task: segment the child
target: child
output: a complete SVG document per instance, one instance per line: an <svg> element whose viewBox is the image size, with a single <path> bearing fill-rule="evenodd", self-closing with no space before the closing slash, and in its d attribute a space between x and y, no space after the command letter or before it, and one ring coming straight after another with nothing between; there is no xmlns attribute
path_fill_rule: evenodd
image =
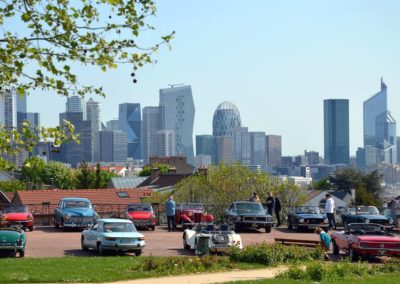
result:
<svg viewBox="0 0 400 284"><path fill-rule="evenodd" d="M323 248L327 251L330 249L331 239L331 238L321 227L317 227L315 231L315 233L320 235L320 243Z"/></svg>

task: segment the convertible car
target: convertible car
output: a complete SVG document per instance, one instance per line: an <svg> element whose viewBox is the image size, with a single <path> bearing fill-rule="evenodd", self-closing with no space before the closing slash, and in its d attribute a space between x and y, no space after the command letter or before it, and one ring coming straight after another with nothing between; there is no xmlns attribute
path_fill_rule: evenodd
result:
<svg viewBox="0 0 400 284"><path fill-rule="evenodd" d="M244 227L255 228L265 228L265 233L270 233L273 225L273 217L265 212L264 208L261 204L253 202L245 201L238 201L232 203L228 210L227 209L224 215L225 222L227 222L230 226L234 227L236 232Z"/></svg>
<svg viewBox="0 0 400 284"><path fill-rule="evenodd" d="M16 254L17 252L19 253L19 257L24 257L25 251L26 240L26 236L24 231L21 226L12 226L10 227L4 228L0 228L0 253L12 253Z"/></svg>
<svg viewBox="0 0 400 284"><path fill-rule="evenodd" d="M16 205L14 206L9 206L5 207L3 211L0 215L0 223L1 227L4 227L12 225L21 225L23 228L28 229L31 231L33 230L33 216L32 212L30 212L28 207L24 205Z"/></svg>
<svg viewBox="0 0 400 284"><path fill-rule="evenodd" d="M57 207L54 212L54 224L56 228L61 226L64 230L67 228L85 228L92 225L98 216L93 207L90 200L86 198L62 198L59 202Z"/></svg>
<svg viewBox="0 0 400 284"><path fill-rule="evenodd" d="M347 208L345 212L342 214L342 218L343 226L346 228L348 224L355 223L373 223L382 225L385 229L389 230L393 230L393 219L389 217L383 216L385 215L380 215L378 209L374 206L358 206L352 207Z"/></svg>
<svg viewBox="0 0 400 284"><path fill-rule="evenodd" d="M214 218L212 214L206 213L203 204L199 203L184 203L176 206L175 223L181 225L183 230L189 227L193 227L194 224L204 222L213 222Z"/></svg>
<svg viewBox="0 0 400 284"><path fill-rule="evenodd" d="M91 228L82 232L81 239L81 246L82 250L86 251L89 249L96 249L99 255L103 255L105 251L124 252L134 252L136 256L140 256L145 245L145 240L142 234L138 233L134 225L130 220L122 219L115 219L111 218L109 219L98 219Z"/></svg>
<svg viewBox="0 0 400 284"><path fill-rule="evenodd" d="M156 220L151 204L147 203L137 203L133 204L128 204L126 210L125 214L126 218L130 220L134 223L136 228L148 228L152 230L155 230Z"/></svg>
<svg viewBox="0 0 400 284"><path fill-rule="evenodd" d="M306 229L310 230L319 227L324 228L326 231L328 227L328 219L322 214L317 206L299 206L294 208L295 209L287 214L288 220L288 228L297 231L301 229Z"/></svg>
<svg viewBox="0 0 400 284"><path fill-rule="evenodd" d="M221 225L220 227L216 227L212 224L203 224L199 223L201 224L197 224L192 228L188 228L184 230L183 237L183 249L194 249L197 256L199 256L210 253L217 253L219 254L226 253L231 246L236 246L242 249L243 247L240 235L229 229L228 225Z"/></svg>
<svg viewBox="0 0 400 284"><path fill-rule="evenodd" d="M360 223L352 223L347 226L343 232L333 232L332 235L333 253L338 256L340 249L348 253L351 260L356 262L360 257L377 256L393 256L400 257L400 237L394 235L389 232L385 231L382 225L369 223L370 224Z"/></svg>

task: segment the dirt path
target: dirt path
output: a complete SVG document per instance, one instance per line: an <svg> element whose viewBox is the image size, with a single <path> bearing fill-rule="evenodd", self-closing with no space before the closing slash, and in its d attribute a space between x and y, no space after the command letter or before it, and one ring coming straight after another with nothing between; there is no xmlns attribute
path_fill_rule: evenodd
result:
<svg viewBox="0 0 400 284"><path fill-rule="evenodd" d="M153 284L157 283L166 284L182 284L186 283L191 284L197 284L220 283L235 281L250 280L269 279L273 278L277 275L287 269L286 267L275 267L277 268L272 268L252 270L238 270L226 272L207 273L188 275L176 276L172 276L156 278L141 279L137 280L112 282L119 284Z"/></svg>

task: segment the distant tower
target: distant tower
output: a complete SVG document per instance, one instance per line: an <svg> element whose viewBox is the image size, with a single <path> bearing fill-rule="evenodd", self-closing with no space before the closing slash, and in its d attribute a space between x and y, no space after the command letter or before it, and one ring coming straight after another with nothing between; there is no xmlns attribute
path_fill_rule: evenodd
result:
<svg viewBox="0 0 400 284"><path fill-rule="evenodd" d="M158 155L157 142L157 133L161 128L161 118L160 107L144 107L143 110L142 134L142 157L145 164L149 163L150 157Z"/></svg>
<svg viewBox="0 0 400 284"><path fill-rule="evenodd" d="M141 115L141 108L139 103L124 103L119 105L119 126L120 130L126 132L128 136L128 157L136 159L141 159L141 149L140 145L141 139L141 128L142 124Z"/></svg>
<svg viewBox="0 0 400 284"><path fill-rule="evenodd" d="M17 98L15 92L15 91L10 90L6 90L4 94L0 94L0 123L4 125L5 127L9 129L17 127Z"/></svg>
<svg viewBox="0 0 400 284"><path fill-rule="evenodd" d="M66 107L66 112L73 113L81 112L83 115L83 120L86 120L86 110L85 103L84 99L80 96L75 95L67 98Z"/></svg>
<svg viewBox="0 0 400 284"><path fill-rule="evenodd" d="M232 136L235 129L241 126L241 121L240 114L237 108L233 103L225 101L219 105L214 113L213 120L213 136Z"/></svg>
<svg viewBox="0 0 400 284"><path fill-rule="evenodd" d="M263 171L266 171L266 139L265 132L250 132L251 142L251 165L259 165Z"/></svg>
<svg viewBox="0 0 400 284"><path fill-rule="evenodd" d="M279 135L266 135L266 147L267 165L270 167L274 167L281 166L282 162L282 137Z"/></svg>
<svg viewBox="0 0 400 284"><path fill-rule="evenodd" d="M158 150L157 152L159 157L167 157L174 156L176 155L175 151L176 147L175 140L175 135L174 131L170 130L160 130L158 131L157 132L157 146Z"/></svg>
<svg viewBox="0 0 400 284"><path fill-rule="evenodd" d="M92 153L92 161L94 161L94 156L95 140L97 137L96 133L101 130L101 113L100 102L96 102L91 97L88 102L86 104L86 109L87 121L89 121L91 126L91 133Z"/></svg>
<svg viewBox="0 0 400 284"><path fill-rule="evenodd" d="M324 157L328 164L349 164L349 100L345 99L328 99L324 101Z"/></svg>

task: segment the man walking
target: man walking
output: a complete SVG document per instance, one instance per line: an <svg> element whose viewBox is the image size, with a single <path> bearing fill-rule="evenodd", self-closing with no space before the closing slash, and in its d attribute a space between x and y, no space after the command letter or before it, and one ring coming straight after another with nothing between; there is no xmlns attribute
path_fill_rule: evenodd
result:
<svg viewBox="0 0 400 284"><path fill-rule="evenodd" d="M335 203L331 195L332 194L327 193L325 196L326 198L325 211L327 216L329 227L329 229L333 229L332 228L336 229L335 216L334 218L335 207Z"/></svg>
<svg viewBox="0 0 400 284"><path fill-rule="evenodd" d="M281 224L281 218L280 214L281 210L281 203L279 198L276 193L275 195L274 204L274 208L275 214L277 221L277 223L276 227L279 227Z"/></svg>
<svg viewBox="0 0 400 284"><path fill-rule="evenodd" d="M266 200L267 209L267 213L272 216L273 216L274 201L274 197L273 199L271 192L268 192L268 196Z"/></svg>
<svg viewBox="0 0 400 284"><path fill-rule="evenodd" d="M165 203L166 217L167 215L168 230L169 232L176 229L175 218L175 213L176 205L172 195L171 195Z"/></svg>

